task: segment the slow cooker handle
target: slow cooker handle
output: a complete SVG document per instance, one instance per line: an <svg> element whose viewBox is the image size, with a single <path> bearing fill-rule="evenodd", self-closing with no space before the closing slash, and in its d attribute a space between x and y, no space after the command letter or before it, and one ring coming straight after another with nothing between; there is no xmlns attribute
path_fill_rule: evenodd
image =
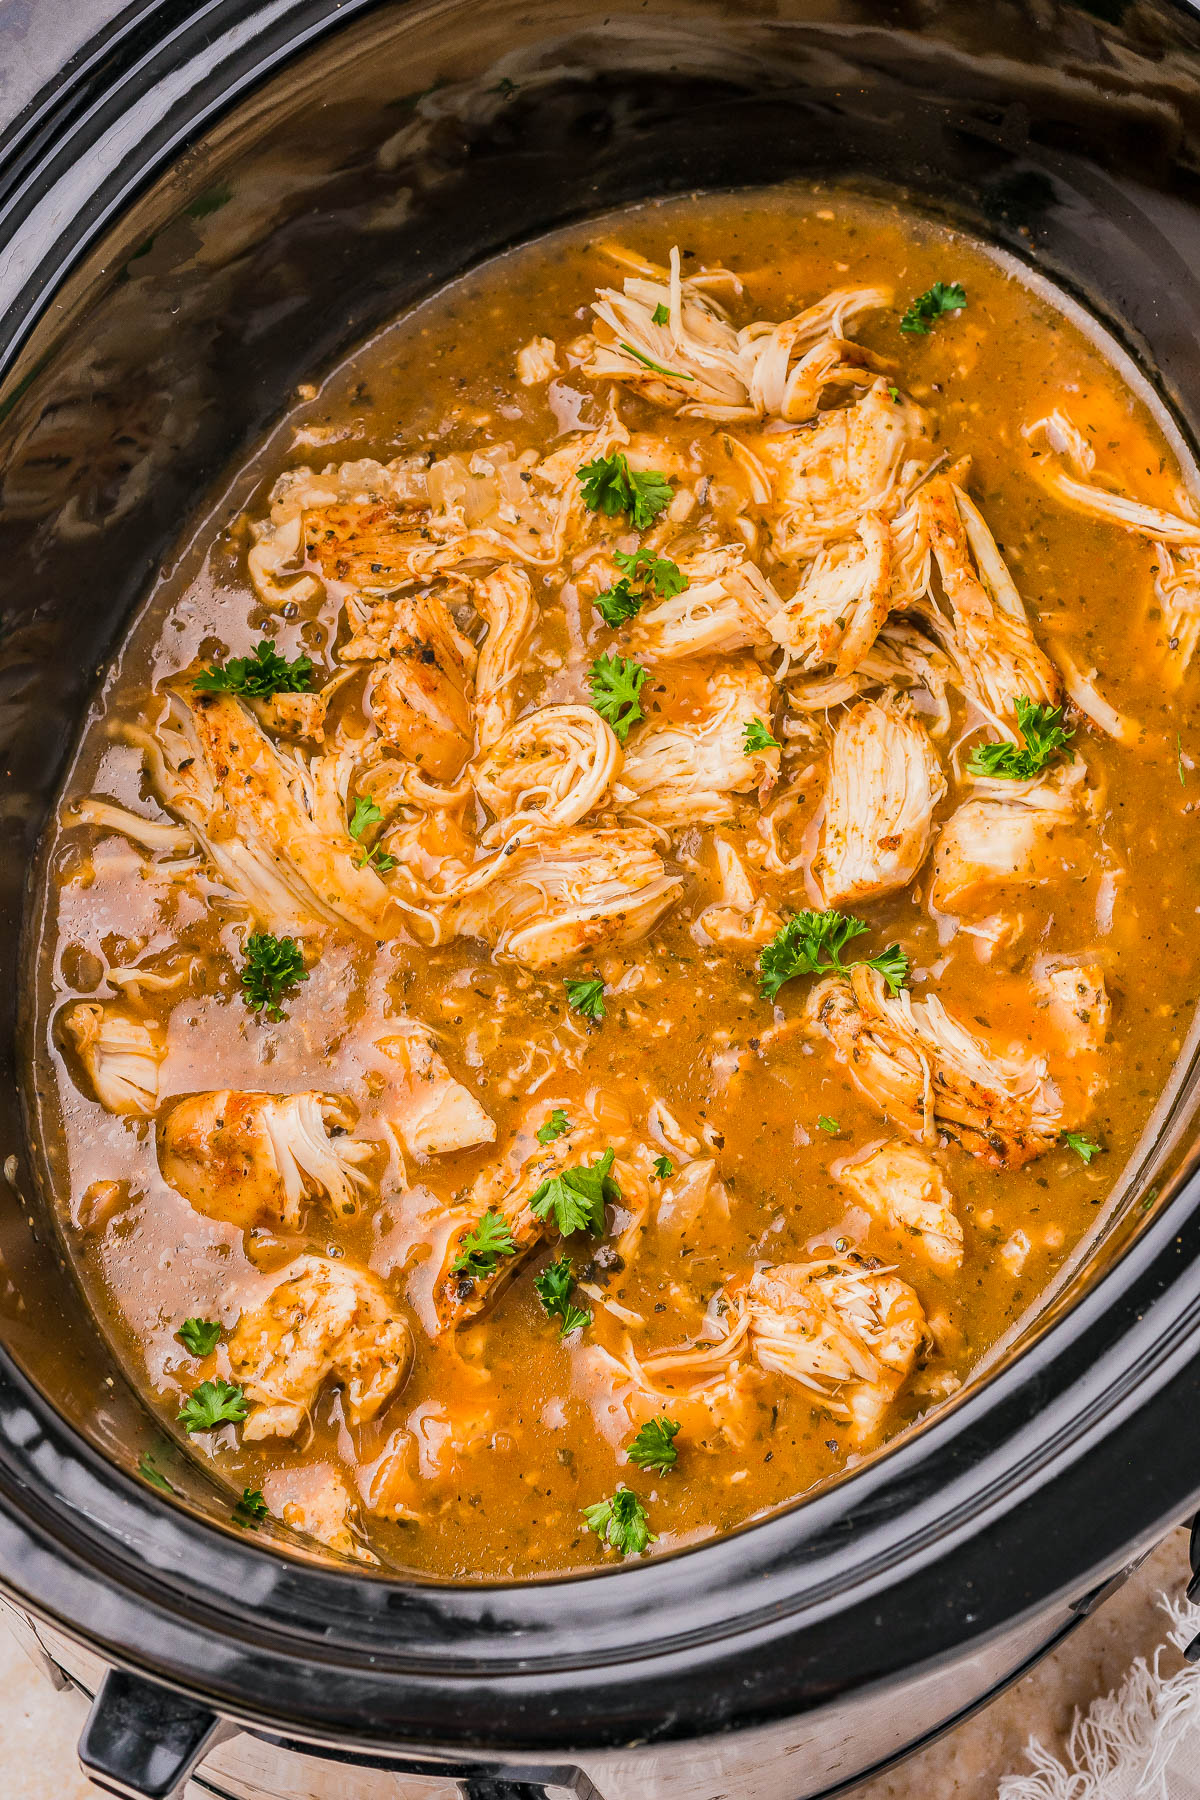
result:
<svg viewBox="0 0 1200 1800"><path fill-rule="evenodd" d="M81 1767L95 1785L117 1800L181 1800L186 1783L207 1752L238 1729L200 1704L154 1682L117 1669L104 1675L77 1746ZM603 1800L587 1775L577 1767L562 1767L465 1774L461 1765L439 1769L435 1763L411 1764L413 1771L435 1776L443 1772L462 1800Z"/></svg>

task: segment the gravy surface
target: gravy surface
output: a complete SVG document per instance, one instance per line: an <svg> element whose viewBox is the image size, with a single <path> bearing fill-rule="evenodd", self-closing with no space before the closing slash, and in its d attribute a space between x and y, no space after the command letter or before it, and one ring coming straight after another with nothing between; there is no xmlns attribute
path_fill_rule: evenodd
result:
<svg viewBox="0 0 1200 1800"><path fill-rule="evenodd" d="M1089 1229L1170 1076L1197 996L1196 673L1200 528L1161 423L1076 318L982 245L919 216L846 194L786 190L666 202L570 229L488 264L397 322L310 392L217 503L132 630L84 733L47 856L37 1000L46 1147L66 1241L87 1294L167 1430L201 1382L225 1381L251 1399L247 1415L185 1438L242 1495L334 1551L447 1577L498 1578L585 1568L640 1546L584 1511L632 1489L658 1552L717 1534L807 1493L951 1395ZM733 271L684 293L663 342L695 338L705 295L737 326L792 319L835 289L888 289L892 298L830 314L831 368L785 412L720 418L687 411L686 362L638 354L590 309L597 292L660 279L678 246L682 276ZM250 734L309 770L344 750L337 872L320 901L254 899L196 824L197 758L208 757L226 827ZM640 712L584 816L546 828L538 780L576 727L585 741L572 780L614 753L587 723L594 660L613 653L646 670ZM762 577L736 628L672 650L648 564L660 557L701 586L704 555L729 546ZM798 972L764 996L767 949L794 916L838 910L868 927L841 950L847 966L899 946L908 978ZM335 686L318 727L193 685L264 641ZM305 1094L341 1103L305 1126L320 1144L262 1186L260 1126L236 1127L228 1096ZM668 505L637 531L627 508L588 508L579 467L620 453L670 486ZM598 1225L563 1237L527 1203L556 1172L594 1165L615 1153ZM1026 747L1014 703L1027 694L1070 735L1029 780L970 772L972 746ZM903 414L906 443L889 473L869 435L813 474L811 432L868 402ZM306 975L256 1012L241 981L251 933L295 939ZM158 1083L143 1101L86 1038L118 1015L143 1031ZM484 705L484 653L518 599L479 591L499 568L528 583L534 614ZM280 1396L270 1334L276 1355L316 1359L286 1436L249 1429ZM440 689L414 711L411 684L458 658L468 740L460 754ZM565 1255L584 1326L564 1335L534 1281ZM891 594L870 631L868 514L890 546ZM594 605L644 544L632 615L614 627ZM657 1470L627 1458L639 1429L664 1417L680 1426ZM420 629L398 636L413 595L429 597L467 651ZM180 704L198 734L164 777L154 751ZM462 1144L431 1151L417 1116L434 1088ZM598 893L614 838L642 862L615 902ZM900 329L907 309L937 283L961 285L964 303ZM945 1077L931 996L974 1045ZM345 1270L373 1277L313 1339L313 1307L335 1305ZM470 1233L490 1212L515 1246L470 1260ZM978 517L1028 619L1014 650L1002 585ZM567 706L532 751L513 727L546 706ZM196 1355L177 1334L188 1318L220 1324L216 1346ZM491 864L507 847L522 895L502 905ZM142 842L89 795L163 828ZM582 979L602 985L602 1019L570 1004ZM572 840L568 878L530 862ZM487 864L477 895L429 902ZM287 1314L246 1329L290 1281ZM180 1097L226 1096L182 1125ZM898 778L910 812L877 825ZM404 468L385 492L365 462ZM274 822L277 868L296 834ZM722 745L697 776L697 741ZM838 517L821 481L851 495ZM914 1005L917 1035L887 1010ZM920 1097L896 1097L903 1064ZM774 743L746 749L750 720Z"/></svg>

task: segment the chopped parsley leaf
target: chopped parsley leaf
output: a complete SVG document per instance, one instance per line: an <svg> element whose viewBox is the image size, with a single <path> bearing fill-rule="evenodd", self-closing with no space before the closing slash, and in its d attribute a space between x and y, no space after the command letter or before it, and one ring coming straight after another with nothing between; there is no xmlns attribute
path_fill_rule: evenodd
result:
<svg viewBox="0 0 1200 1800"><path fill-rule="evenodd" d="M623 574L614 585L596 596L592 603L608 625L616 627L634 617L652 593L664 598L672 598L688 587L688 579L671 559L656 556L652 551L643 547L632 553L614 551L614 559Z"/></svg>
<svg viewBox="0 0 1200 1800"><path fill-rule="evenodd" d="M605 1204L621 1199L621 1189L610 1173L615 1157L615 1151L610 1147L595 1163L562 1170L544 1180L530 1197L529 1204L535 1216L545 1219L552 1215L559 1232L563 1237L584 1230L598 1236L603 1235L605 1228Z"/></svg>
<svg viewBox="0 0 1200 1800"><path fill-rule="evenodd" d="M604 981L597 977L587 978L564 978L564 984L568 1005L572 1009L591 1022L599 1023L606 1017L606 1011L603 998L605 987Z"/></svg>
<svg viewBox="0 0 1200 1800"><path fill-rule="evenodd" d="M667 478L657 471L631 471L625 454L618 452L580 467L575 473L582 486L584 503L589 510L611 518L625 512L635 530L646 531L670 503L674 490Z"/></svg>
<svg viewBox="0 0 1200 1800"><path fill-rule="evenodd" d="M655 307L651 317L654 324L662 326L670 322L670 310L666 304L660 302Z"/></svg>
<svg viewBox="0 0 1200 1800"><path fill-rule="evenodd" d="M744 730L743 751L747 755L783 747L771 733L762 718L754 717L746 725Z"/></svg>
<svg viewBox="0 0 1200 1800"><path fill-rule="evenodd" d="M1063 1143L1078 1155L1085 1164L1090 1164L1094 1157L1104 1151L1104 1145L1098 1141L1092 1140L1082 1134L1068 1131L1063 1133Z"/></svg>
<svg viewBox="0 0 1200 1800"><path fill-rule="evenodd" d="M671 378L686 381L694 381L695 376L665 366L655 361L637 349L626 340L619 340L619 347L641 364L657 374Z"/></svg>
<svg viewBox="0 0 1200 1800"><path fill-rule="evenodd" d="M626 1555L641 1554L657 1537L649 1529L647 1513L639 1497L626 1487L619 1487L610 1498L583 1509L583 1515L588 1529L597 1534L601 1541Z"/></svg>
<svg viewBox="0 0 1200 1800"><path fill-rule="evenodd" d="M597 658L592 664L589 679L589 690L593 707L610 726L620 742L624 742L631 728L644 717L639 696L649 671L633 661L614 654Z"/></svg>
<svg viewBox="0 0 1200 1800"><path fill-rule="evenodd" d="M849 964L843 962L842 953L851 941L870 929L865 922L836 911L804 911L790 918L763 950L758 965L762 998L774 1000L782 984L800 975L835 973L845 975L854 967L864 965L875 969L883 975L892 994L898 992L909 975L909 958L897 944L870 958L852 958Z"/></svg>
<svg viewBox="0 0 1200 1800"><path fill-rule="evenodd" d="M517 1249L507 1220L490 1207L481 1217L473 1228L461 1238L455 1259L451 1266L451 1273L461 1273L473 1278L495 1275L498 1265L498 1255L514 1255Z"/></svg>
<svg viewBox="0 0 1200 1800"><path fill-rule="evenodd" d="M360 796L355 802L354 810L348 827L351 837L359 842L366 831L382 821L383 815L377 804ZM358 867L371 867L379 873L386 873L396 866L396 859L384 852L377 845L368 851L364 845L356 860Z"/></svg>
<svg viewBox="0 0 1200 1800"><path fill-rule="evenodd" d="M226 1423L238 1423L246 1417L247 1404L242 1387L218 1378L199 1384L185 1400L178 1416L189 1433L212 1430Z"/></svg>
<svg viewBox="0 0 1200 1800"><path fill-rule="evenodd" d="M837 1135L840 1130L838 1121L826 1115L819 1115L816 1122L820 1130L830 1135Z"/></svg>
<svg viewBox="0 0 1200 1800"><path fill-rule="evenodd" d="M283 1017L280 1002L286 991L309 978L297 940L289 936L279 939L268 933L252 933L244 944L245 961L240 978L245 1003L254 1011L265 1010L267 1018L277 1021Z"/></svg>
<svg viewBox="0 0 1200 1800"><path fill-rule="evenodd" d="M644 1469L665 1474L677 1464L678 1453L673 1440L681 1429L680 1422L661 1417L645 1422L627 1449L628 1459Z"/></svg>
<svg viewBox="0 0 1200 1800"><path fill-rule="evenodd" d="M261 1490L257 1489L244 1488L241 1498L234 1506L232 1515L235 1523L255 1529L261 1521L269 1515L269 1509Z"/></svg>
<svg viewBox="0 0 1200 1800"><path fill-rule="evenodd" d="M654 1161L653 1172L656 1177L663 1180L670 1178L674 1172L672 1160L665 1155L661 1155Z"/></svg>
<svg viewBox="0 0 1200 1800"><path fill-rule="evenodd" d="M313 664L305 654L290 662L278 654L269 640L263 640L250 656L230 659L223 665L214 664L194 678L193 687L200 692L227 693L250 699L268 698L276 694L307 692L311 687Z"/></svg>
<svg viewBox="0 0 1200 1800"><path fill-rule="evenodd" d="M612 587L597 594L591 602L608 626L616 628L638 613L645 599L645 592L635 594L628 579L621 578Z"/></svg>
<svg viewBox="0 0 1200 1800"><path fill-rule="evenodd" d="M967 772L972 776L1022 780L1033 779L1058 753L1073 761L1074 755L1068 744L1074 730L1063 728L1064 709L1033 702L1026 696L1018 696L1014 702L1017 722L1024 744L1020 749L1008 742L995 742L973 746L967 761Z"/></svg>
<svg viewBox="0 0 1200 1800"><path fill-rule="evenodd" d="M901 321L900 330L905 333L927 335L933 322L943 315L960 311L967 306L967 296L961 284L938 281L910 304Z"/></svg>
<svg viewBox="0 0 1200 1800"><path fill-rule="evenodd" d="M563 1108L555 1108L537 1132L536 1136L538 1143L546 1146L570 1130L570 1121Z"/></svg>
<svg viewBox="0 0 1200 1800"><path fill-rule="evenodd" d="M585 1311L570 1304L570 1295L574 1286L574 1271L569 1257L565 1255L547 1265L535 1279L534 1286L547 1317L562 1319L560 1337L565 1337L574 1331L583 1328L591 1322L590 1315Z"/></svg>
<svg viewBox="0 0 1200 1800"><path fill-rule="evenodd" d="M168 1494L174 1495L175 1491L173 1487L157 1468L148 1452L143 1452L139 1458L137 1469L142 1478L158 1489Z"/></svg>
<svg viewBox="0 0 1200 1800"><path fill-rule="evenodd" d="M207 1356L214 1350L220 1338L222 1328L219 1322L204 1320L193 1317L184 1320L178 1329L176 1334L191 1354L197 1357Z"/></svg>

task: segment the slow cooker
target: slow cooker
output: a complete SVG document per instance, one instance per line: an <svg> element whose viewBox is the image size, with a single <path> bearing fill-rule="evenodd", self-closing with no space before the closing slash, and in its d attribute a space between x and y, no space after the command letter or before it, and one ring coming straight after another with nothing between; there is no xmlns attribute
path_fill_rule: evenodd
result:
<svg viewBox="0 0 1200 1800"><path fill-rule="evenodd" d="M719 1540L650 1562L568 1579L462 1586L390 1578L306 1554L272 1526L238 1532L211 1477L177 1455L174 1499L143 1476L163 1435L124 1377L63 1263L23 1113L23 914L34 851L89 692L155 572L174 557L198 502L282 411L290 394L390 317L489 254L574 218L650 196L809 177L895 193L984 234L1055 281L1117 335L1193 442L1200 416L1200 17L1170 0L723 0L390 0L159 0L122 9L4 0L0 260L0 831L0 1164L0 1588L33 1644L94 1700L80 1741L83 1764L103 1790L121 1796L240 1796L623 1800L798 1800L835 1793L963 1718L1067 1632L1200 1497L1200 1081L1196 1037L1092 1238L980 1377L931 1419L805 1503Z"/></svg>

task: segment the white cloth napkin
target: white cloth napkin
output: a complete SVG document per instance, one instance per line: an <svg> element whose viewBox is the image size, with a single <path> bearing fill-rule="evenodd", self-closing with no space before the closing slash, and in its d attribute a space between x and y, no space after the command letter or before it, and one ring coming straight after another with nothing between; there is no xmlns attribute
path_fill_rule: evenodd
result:
<svg viewBox="0 0 1200 1800"><path fill-rule="evenodd" d="M1077 1716L1061 1759L1032 1739L1025 1752L1033 1772L1002 1777L996 1800L1200 1800L1200 1667L1188 1665L1170 1675L1163 1671L1163 1656L1169 1645L1179 1652L1200 1632L1200 1606L1163 1597L1160 1602L1169 1622L1166 1641L1150 1663L1139 1657L1118 1690L1094 1701L1086 1713Z"/></svg>

